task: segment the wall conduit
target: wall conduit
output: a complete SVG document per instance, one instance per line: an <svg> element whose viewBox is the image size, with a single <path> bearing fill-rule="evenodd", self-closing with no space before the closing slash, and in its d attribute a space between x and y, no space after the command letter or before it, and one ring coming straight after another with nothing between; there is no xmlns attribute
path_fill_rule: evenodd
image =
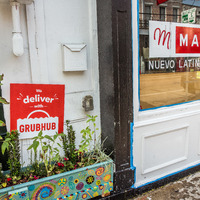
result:
<svg viewBox="0 0 200 200"><path fill-rule="evenodd" d="M24 53L23 39L21 30L20 21L20 3L16 2L10 2L10 4L12 8L12 13L13 29L13 35L12 40L13 48L13 52L15 56L22 56Z"/></svg>

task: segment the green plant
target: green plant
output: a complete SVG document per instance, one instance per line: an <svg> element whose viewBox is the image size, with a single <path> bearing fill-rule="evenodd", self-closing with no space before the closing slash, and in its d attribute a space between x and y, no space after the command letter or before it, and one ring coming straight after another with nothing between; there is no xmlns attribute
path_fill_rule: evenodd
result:
<svg viewBox="0 0 200 200"><path fill-rule="evenodd" d="M49 177L52 173L56 165L56 161L57 162L61 159L60 157L58 148L54 147L55 143L56 144L61 147L62 146L58 143L56 143L56 139L60 136L63 135L57 133L51 137L48 135L43 135L42 131L40 131L37 136L33 138L33 142L32 145L29 146L28 150L33 149L35 153L37 151L39 146L40 146L41 149L40 156L41 157L45 167L47 177L48 175Z"/></svg>
<svg viewBox="0 0 200 200"><path fill-rule="evenodd" d="M19 135L18 131L11 131L11 133L8 132L5 137L5 140L3 142L2 147L1 145L2 151L3 156L5 152L7 149L8 155L8 160L7 162L12 176L16 175L17 177L20 173L21 166L20 161L20 150L19 139Z"/></svg>
<svg viewBox="0 0 200 200"><path fill-rule="evenodd" d="M7 102L7 100L1 96L0 97L0 103L5 104L9 104L9 102ZM3 80L4 74L0 75L0 86L3 84L1 83ZM0 126L5 126L5 124L1 119L0 122Z"/></svg>
<svg viewBox="0 0 200 200"><path fill-rule="evenodd" d="M72 125L70 125L70 121L68 120L66 120L67 131L67 135L65 134L64 134L61 136L63 145L63 149L65 156L65 158L69 158L69 160L73 163L75 163L76 159L76 153L75 148L76 150L75 141L76 137L75 136L75 131L73 129Z"/></svg>
<svg viewBox="0 0 200 200"><path fill-rule="evenodd" d="M31 165L24 169L20 170L21 166L19 160L20 160L19 147L19 134L17 131L13 131L7 134L3 142L2 149L3 155L7 149L9 156L9 168L11 172L10 174L6 174L5 176L0 173L0 187L6 187L38 179L43 177L52 175L78 168L83 167L90 165L108 160L109 156L105 155L103 147L104 140L102 143L100 133L98 138L96 138L98 128L96 126L96 120L97 116L88 115L87 125L86 128L81 131L82 137L80 148L79 150L75 150L75 132L72 126L69 121L66 121L67 129L67 134L60 134L56 133L52 136L47 135L43 135L42 131L39 132L37 136L33 138L33 143L29 146L28 150L31 150ZM59 153L60 153L58 148L54 147L56 145L63 149L65 153L65 157L61 158ZM61 146L58 139L63 140L63 145Z"/></svg>
<svg viewBox="0 0 200 200"><path fill-rule="evenodd" d="M24 173L33 174L38 177L42 177L46 176L46 172L44 164L42 161L38 160L38 153L39 152L35 151L34 152L34 158L33 155L32 156L33 152L31 148L31 159L30 165L31 163L31 168L27 170L29 171ZM23 175L27 176L26 174ZM32 158L34 159L33 161Z"/></svg>
<svg viewBox="0 0 200 200"><path fill-rule="evenodd" d="M79 150L79 152L83 153L84 152L88 152L92 150L90 149L92 140L93 140L92 135L94 135L94 150L96 147L96 130L98 130L98 128L96 128L96 120L97 116L95 116L87 115L89 119L85 122L88 123L90 123L91 122L93 126L93 130L91 129L89 125L84 129L81 130L82 137L81 144Z"/></svg>
<svg viewBox="0 0 200 200"><path fill-rule="evenodd" d="M85 122L90 124L87 127L81 131L82 135L81 146L80 144L79 152L79 156L80 162L78 163L80 167L86 166L97 163L105 161L110 159L104 152L103 146L104 142L104 140L101 144L101 134L99 134L99 136L98 140L96 139L97 135L96 131L100 130L96 127L96 120L97 116L87 115L89 119ZM94 140L94 146L92 148L92 141ZM92 138L93 134L94 135L94 139Z"/></svg>

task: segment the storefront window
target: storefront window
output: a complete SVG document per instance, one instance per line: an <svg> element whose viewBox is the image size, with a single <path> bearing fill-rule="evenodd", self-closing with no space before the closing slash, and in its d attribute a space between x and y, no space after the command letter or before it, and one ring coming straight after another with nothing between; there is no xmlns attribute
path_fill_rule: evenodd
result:
<svg viewBox="0 0 200 200"><path fill-rule="evenodd" d="M200 20L200 1L196 0L193 1L189 0L139 0L140 10L139 14L140 24L139 23L140 48L140 109L146 109L164 106L192 101L200 99Z"/></svg>

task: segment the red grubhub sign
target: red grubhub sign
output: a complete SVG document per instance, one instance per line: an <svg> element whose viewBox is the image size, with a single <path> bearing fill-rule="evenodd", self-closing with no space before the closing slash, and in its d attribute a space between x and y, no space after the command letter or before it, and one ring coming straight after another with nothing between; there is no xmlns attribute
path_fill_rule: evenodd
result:
<svg viewBox="0 0 200 200"><path fill-rule="evenodd" d="M37 135L39 131L43 131L44 134L52 135L57 132L59 133L63 132L64 118L64 103L65 87L64 85L46 84L10 84L10 113L11 121L10 130L17 130L21 133L19 138L31 138Z"/></svg>

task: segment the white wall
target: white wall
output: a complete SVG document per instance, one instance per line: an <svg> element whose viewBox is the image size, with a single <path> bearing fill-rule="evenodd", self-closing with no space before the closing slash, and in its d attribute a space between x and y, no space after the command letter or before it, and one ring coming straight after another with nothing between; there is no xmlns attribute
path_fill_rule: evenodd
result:
<svg viewBox="0 0 200 200"><path fill-rule="evenodd" d="M138 187L156 181L157 179L165 177L198 164L200 164L200 101L173 106L143 111L139 111L139 100L138 81L139 83L138 74L138 47L139 43L138 39L137 2L136 0L132 0L133 35L133 59L134 81L133 85L134 91L134 109L133 152L133 164L136 168L135 176L136 180L134 187Z"/></svg>
<svg viewBox="0 0 200 200"><path fill-rule="evenodd" d="M0 26L4 31L0 32L1 41L0 44L0 53L1 57L0 62L1 70L0 72L5 74L2 88L3 94L8 100L10 99L9 88L9 83L38 83L65 84L66 88L65 95L65 119L71 120L77 134L77 146L81 139L80 130L85 127L86 118L86 114L91 114L100 116L98 63L97 30L96 1L92 0L36 0L33 4L25 6L21 6L21 23L24 42L25 54L21 57L15 57L12 53L12 29L11 8L8 0L0 0ZM62 44L66 43L85 43L87 46L87 70L82 72L63 72L63 57ZM82 107L82 98L87 95L91 95L94 99L94 110L86 113ZM22 141L23 151L23 162L27 160L27 153L25 150L31 142L28 140ZM10 111L9 106L5 106L6 123L9 130ZM97 126L100 128L100 121L98 116Z"/></svg>

